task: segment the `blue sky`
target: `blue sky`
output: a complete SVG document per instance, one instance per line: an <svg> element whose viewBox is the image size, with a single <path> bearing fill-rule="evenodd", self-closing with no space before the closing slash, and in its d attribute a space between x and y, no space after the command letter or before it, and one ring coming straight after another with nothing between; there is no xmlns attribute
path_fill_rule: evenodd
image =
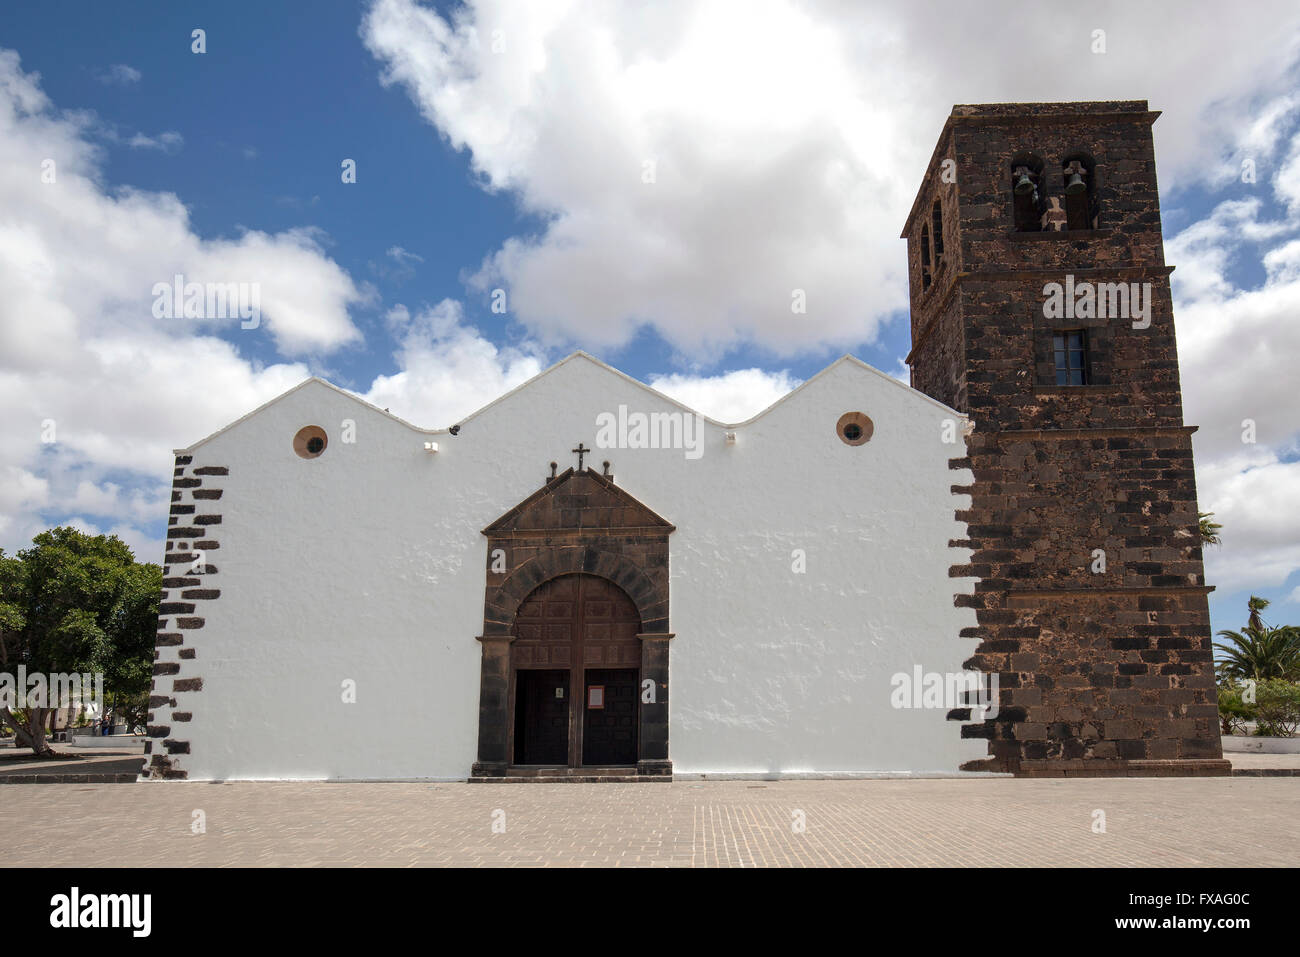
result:
<svg viewBox="0 0 1300 957"><path fill-rule="evenodd" d="M307 7L238 1L180 6L64 4L72 22L52 31L50 6L9 9L0 18L0 44L20 52L24 69L39 72L46 94L63 108L92 110L121 136L177 131L185 142L179 149L110 148L102 170L107 183L176 193L188 207L195 232L206 238L237 236L243 228L273 232L306 226L324 231L328 255L358 280L373 284L378 297L350 312L367 343L328 356L328 372L337 383L363 391L376 375L391 371L382 314L394 301L437 303L446 298L463 300L466 319L495 343L519 342L528 334L491 309L488 294L467 295L461 276L513 235L536 233L544 219L521 209L513 194L484 190L468 159L425 121L402 90L381 85L379 65L359 36L364 3L323 0ZM879 342L857 341L776 363L801 380L846 350L890 372L909 348L904 310L895 310ZM600 349L601 358L642 379L691 365L649 328L624 347ZM770 352L742 344L725 355L728 368L746 368L772 359ZM227 334L249 358L274 362L274 342ZM108 79L113 64L127 64L142 74L136 83ZM355 185L341 183L340 162L355 158L359 172ZM196 26L206 30L207 54L192 54L190 34ZM403 268L387 253L394 245L421 258ZM429 4L444 14L456 4Z"/></svg>
<svg viewBox="0 0 1300 957"><path fill-rule="evenodd" d="M329 0L301 6L247 2L7 5L0 13L0 89L4 95L8 224L0 224L0 278L7 281L0 397L14 413L0 429L0 545L12 552L45 525L68 521L122 535L146 560L161 551L168 454L316 373L426 426L442 427L578 347L721 418L743 419L847 351L896 376L908 347L904 243L896 237L946 114L956 102L1146 98L1165 114L1155 127L1168 261L1172 264L1187 413L1196 435L1201 504L1225 523L1225 546L1206 555L1215 628L1239 627L1249 592L1274 599L1274 620L1295 620L1300 581L1298 406L1290 381L1300 337L1290 329L1300 294L1300 101L1296 95L1300 13L1281 2L1251 18L1101 3L1083 11L971 10L965 5L818 5L689 3L643 5L354 3ZM264 280L274 298L262 328L146 324L151 282L220 268ZM32 189L26 172L43 157L58 157L62 189ZM808 289L810 315L790 317L790 288ZM490 310L491 290L506 287L513 301L504 316ZM35 422L58 423L58 444L37 442ZM1259 442L1242 443L1240 421L1258 421ZM340 163L356 160L357 183L341 182ZM193 29L205 30L206 53L191 52ZM1257 164L1254 183L1240 177L1245 159Z"/></svg>

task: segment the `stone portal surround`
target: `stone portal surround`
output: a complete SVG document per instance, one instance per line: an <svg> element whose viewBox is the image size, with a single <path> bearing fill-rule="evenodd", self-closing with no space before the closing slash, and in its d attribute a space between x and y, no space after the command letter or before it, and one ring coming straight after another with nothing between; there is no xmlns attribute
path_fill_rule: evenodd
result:
<svg viewBox="0 0 1300 957"><path fill-rule="evenodd" d="M482 655L478 758L471 771L471 777L497 777L509 766L511 641L515 610L538 585L563 574L584 573L606 578L620 587L633 600L641 616L641 678L656 682L657 702L641 705L638 775L669 776L672 772L668 741L669 673L669 536L675 528L613 483L612 478L588 469L581 472L571 469L545 481L545 485L482 531L488 540Z"/></svg>
<svg viewBox="0 0 1300 957"><path fill-rule="evenodd" d="M192 644L192 633L204 627L207 607L222 594L209 579L220 571L210 555L220 548L216 528L223 521L216 504L224 490L211 487L212 480L228 475L227 467L205 466L190 469L192 455L176 456L169 521L149 707L147 755L152 755L141 776L154 779L186 779L188 772L181 767L182 756L190 753L187 729L192 718L194 695L203 689L196 649ZM161 751L155 750L154 743L160 741Z"/></svg>

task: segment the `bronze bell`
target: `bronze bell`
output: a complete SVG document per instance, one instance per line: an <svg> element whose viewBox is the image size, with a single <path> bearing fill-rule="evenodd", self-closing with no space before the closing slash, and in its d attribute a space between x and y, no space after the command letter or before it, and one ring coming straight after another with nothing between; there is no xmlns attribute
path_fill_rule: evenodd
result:
<svg viewBox="0 0 1300 957"><path fill-rule="evenodd" d="M1068 175L1065 191L1067 195L1076 195L1087 191L1087 185L1084 179L1084 170L1078 161L1072 161L1066 168Z"/></svg>
<svg viewBox="0 0 1300 957"><path fill-rule="evenodd" d="M1018 194L1023 195L1027 195L1036 191L1036 187L1034 182L1027 167L1023 166L1019 166L1013 171L1016 178L1014 190Z"/></svg>

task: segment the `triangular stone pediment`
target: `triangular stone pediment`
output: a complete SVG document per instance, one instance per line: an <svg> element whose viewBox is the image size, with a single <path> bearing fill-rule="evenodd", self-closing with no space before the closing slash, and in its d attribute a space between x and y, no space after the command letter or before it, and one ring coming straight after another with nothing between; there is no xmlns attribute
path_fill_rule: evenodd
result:
<svg viewBox="0 0 1300 957"><path fill-rule="evenodd" d="M570 468L554 478L484 529L483 535L504 536L520 532L585 530L652 529L665 534L673 532L674 526L616 485L608 478L590 469L580 471Z"/></svg>

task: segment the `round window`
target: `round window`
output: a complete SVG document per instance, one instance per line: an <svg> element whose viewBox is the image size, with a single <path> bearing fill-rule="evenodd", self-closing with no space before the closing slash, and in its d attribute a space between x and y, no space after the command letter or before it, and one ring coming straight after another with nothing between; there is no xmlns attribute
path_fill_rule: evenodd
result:
<svg viewBox="0 0 1300 957"><path fill-rule="evenodd" d="M874 425L872 421L864 412L847 412L839 418L836 428L837 434L843 442L851 446L861 446L871 439L874 430Z"/></svg>
<svg viewBox="0 0 1300 957"><path fill-rule="evenodd" d="M293 440L293 447L296 454L303 458L310 459L320 456L327 446L328 440L325 431L317 426L306 426L298 431Z"/></svg>

